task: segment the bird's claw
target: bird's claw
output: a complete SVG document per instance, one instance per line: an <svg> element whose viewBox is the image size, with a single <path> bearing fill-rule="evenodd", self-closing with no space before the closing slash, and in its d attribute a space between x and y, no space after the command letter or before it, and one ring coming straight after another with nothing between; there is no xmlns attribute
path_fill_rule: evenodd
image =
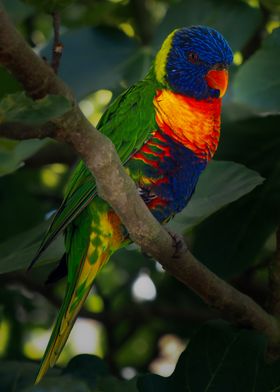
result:
<svg viewBox="0 0 280 392"><path fill-rule="evenodd" d="M173 246L175 250L173 256L173 258L177 259L181 257L188 249L188 248L182 235L177 233L172 232L169 230L167 230L173 241Z"/></svg>

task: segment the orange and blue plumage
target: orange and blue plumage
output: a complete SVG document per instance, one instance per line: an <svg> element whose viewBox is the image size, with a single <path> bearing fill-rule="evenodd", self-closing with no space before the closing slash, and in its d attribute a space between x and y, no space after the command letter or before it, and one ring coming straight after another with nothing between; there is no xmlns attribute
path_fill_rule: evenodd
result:
<svg viewBox="0 0 280 392"><path fill-rule="evenodd" d="M220 124L220 90L212 87L207 83L206 76L210 70L226 70L233 60L232 52L228 44L220 33L213 29L200 26L193 27L181 29L173 34L171 47L166 60L166 72L165 79L171 89L165 90L165 95L159 87L154 98L154 105L156 109L157 132L132 158L127 165L133 178L133 170L142 173L146 180L146 185L138 183L140 192L156 218L163 223L184 208L193 193L200 174L215 151L218 143ZM198 144L191 138L184 135L199 134L208 142L199 148ZM169 113L167 122L160 118L160 112L166 106ZM203 122L207 123L209 116L211 119L203 133L201 130ZM177 116L177 112L183 107L181 115ZM135 160L141 161L135 169ZM160 142L154 147L160 136ZM173 117L172 125L168 124ZM151 179L147 186L147 178ZM167 96L162 98L162 94Z"/></svg>
<svg viewBox="0 0 280 392"><path fill-rule="evenodd" d="M221 99L226 90L228 77L227 70L233 59L231 50L225 39L214 29L199 26L174 30L166 39L156 57L155 62L145 79L137 83L117 98L104 114L97 128L112 140L127 171L135 182L140 194L152 213L163 224L184 208L194 191L200 174L214 154L218 145L220 130ZM63 265L67 267L67 288L66 295L41 365L37 380L39 382L49 367L55 364L65 344L79 311L87 296L97 273L115 251L128 244L130 240L126 231L117 215L105 201L98 197L94 180L84 163L80 161L68 185L63 203L53 220L34 261L61 231L65 231L66 256ZM51 276L61 275L61 267Z"/></svg>

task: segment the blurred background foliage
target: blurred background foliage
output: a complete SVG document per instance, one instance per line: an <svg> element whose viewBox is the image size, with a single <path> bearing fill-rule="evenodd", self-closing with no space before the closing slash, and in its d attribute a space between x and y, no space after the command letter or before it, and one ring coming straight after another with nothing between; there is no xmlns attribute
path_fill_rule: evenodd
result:
<svg viewBox="0 0 280 392"><path fill-rule="evenodd" d="M37 367L35 363L43 354L53 321L64 294L64 282L48 286L44 285L47 275L63 252L62 237L43 255L40 265L28 274L24 271L28 265L52 214L62 200L64 186L78 158L69 147L50 140L32 140L19 142L0 138L0 356L0 391L117 391L209 391L273 391L280 387L279 363L269 366L263 362L264 340L253 332L235 329L225 322L215 322L221 316L207 307L180 283L164 273L161 266L140 253L136 246L118 252L100 274L58 364L66 366L62 372L54 368L40 387L31 387ZM59 10L62 21L62 40L64 47L59 74L73 89L86 116L95 124L115 96L138 79L143 78L164 37L175 27L204 24L218 29L228 40L234 51L229 90L224 100L221 142L214 161L203 175L191 203L171 224L171 228L184 234L192 251L207 266L265 307L269 296L268 268L275 254L277 229L280 221L280 134L280 2L276 0L42 0L3 0L4 5L18 28L35 51L50 60L53 34L51 12ZM5 69L0 68L0 121L22 115L13 109L24 105L27 118L32 119L20 86ZM57 115L56 108L66 103L49 102L47 113L44 105L40 108L42 116ZM91 355L74 356L81 353L95 354L104 360Z"/></svg>

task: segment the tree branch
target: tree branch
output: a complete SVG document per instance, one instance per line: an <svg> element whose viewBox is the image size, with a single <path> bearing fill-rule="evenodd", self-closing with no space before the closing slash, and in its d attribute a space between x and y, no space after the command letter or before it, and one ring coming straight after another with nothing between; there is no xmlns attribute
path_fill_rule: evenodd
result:
<svg viewBox="0 0 280 392"><path fill-rule="evenodd" d="M6 123L0 123L0 136L6 138L17 140L23 140L30 139L34 138L41 139L48 137L55 137L56 127L51 123L47 123L43 125L45 126L39 127L35 127L28 125L16 122L8 122Z"/></svg>
<svg viewBox="0 0 280 392"><path fill-rule="evenodd" d="M143 45L148 45L151 41L153 37L153 25L152 16L147 6L147 0L131 0L130 4L131 4L132 11L135 18L136 26Z"/></svg>
<svg viewBox="0 0 280 392"><path fill-rule="evenodd" d="M58 72L61 56L62 56L63 46L62 42L60 40L60 16L58 12L53 12L52 14L53 22L54 38L52 52L52 62L51 64L54 71L56 73Z"/></svg>
<svg viewBox="0 0 280 392"><path fill-rule="evenodd" d="M85 162L91 172L95 176L99 195L110 204L119 216L126 227L132 240L139 244L144 251L160 262L167 271L199 295L208 304L223 312L236 323L248 326L262 332L267 336L272 344L278 345L280 340L280 331L279 324L276 318L269 314L250 298L232 287L209 270L197 260L190 252L186 251L174 259L174 244L170 236L151 214L143 201L139 196L134 183L126 173L111 141L95 129L86 119L81 112L70 90L46 63L35 54L14 28L4 10L0 6L0 63L6 67L23 86L26 92L35 99L41 98L47 94L54 94L63 95L71 101L73 106L71 110L61 117L52 121L55 131L53 137L58 140L66 142L73 146Z"/></svg>

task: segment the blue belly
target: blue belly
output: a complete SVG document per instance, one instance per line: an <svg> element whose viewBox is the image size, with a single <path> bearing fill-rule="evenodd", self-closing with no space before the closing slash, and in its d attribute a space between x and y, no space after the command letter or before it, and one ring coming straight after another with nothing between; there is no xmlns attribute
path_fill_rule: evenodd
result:
<svg viewBox="0 0 280 392"><path fill-rule="evenodd" d="M160 222L164 222L174 215L182 210L187 204L195 189L199 176L206 166L207 161L196 156L194 152L177 142L173 139L160 131L157 131L161 133L161 145L166 149L168 146L168 154L164 154L160 148L155 156L147 153L143 153L144 157L149 159L154 165L137 161L133 163L133 158L130 164L132 171L138 170L145 177L152 179L152 183L148 185L141 184L141 175L139 181L140 193L146 203L150 208L153 214ZM149 143L153 143L156 139L158 144L158 139L154 138Z"/></svg>
<svg viewBox="0 0 280 392"><path fill-rule="evenodd" d="M160 163L160 171L161 169L168 180L168 183L162 183L153 187L153 191L159 197L167 202L166 206L162 208L156 208L153 212L154 216L160 221L163 222L182 210L186 206L194 191L200 175L206 166L207 161L197 157L192 151L170 139L171 152L170 157L165 157Z"/></svg>

